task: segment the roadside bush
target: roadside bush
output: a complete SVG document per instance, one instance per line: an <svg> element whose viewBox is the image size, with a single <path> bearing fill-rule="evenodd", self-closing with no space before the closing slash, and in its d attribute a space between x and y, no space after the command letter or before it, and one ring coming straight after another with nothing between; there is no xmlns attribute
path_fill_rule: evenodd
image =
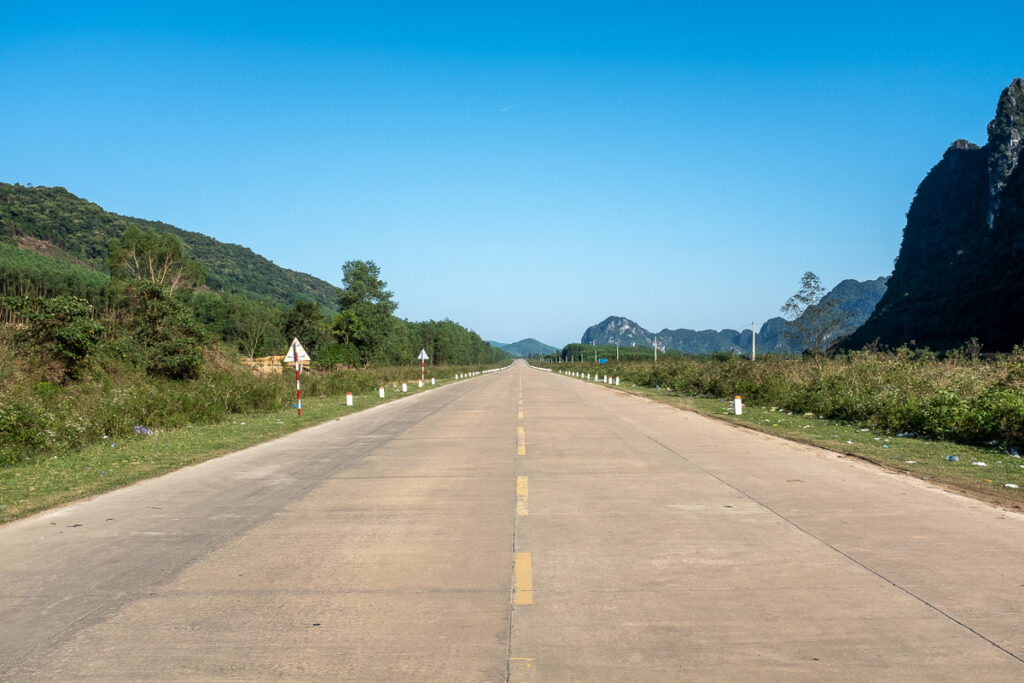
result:
<svg viewBox="0 0 1024 683"><path fill-rule="evenodd" d="M134 281L125 285L124 294L129 304L122 315L120 323L137 349L133 352L123 348L125 335L115 334L121 341L124 356L138 359L147 373L153 376L179 380L195 378L204 362L203 344L207 342L205 333L195 321L191 310L172 296L168 290L154 283L142 281Z"/></svg>
<svg viewBox="0 0 1024 683"><path fill-rule="evenodd" d="M687 395L720 398L742 395L746 404L777 408L881 428L892 433L912 432L933 438L974 444L993 442L1024 447L1024 350L1018 349L1008 355L985 361L969 347L943 357L926 350L901 349L891 353L860 351L824 360L820 368L809 358L766 355L754 362L736 355L661 357L656 365L649 360L615 362L599 367L591 363L573 363L572 369L611 374L638 385L667 387Z"/></svg>
<svg viewBox="0 0 1024 683"><path fill-rule="evenodd" d="M0 309L15 313L24 324L12 334L13 343L18 351L29 354L43 365L54 364L57 369L55 380L62 381L76 377L94 349L104 329L103 325L92 319L93 307L85 300L74 296L40 297L27 297L19 296L0 298Z"/></svg>
<svg viewBox="0 0 1024 683"><path fill-rule="evenodd" d="M36 457L57 455L78 449L107 437L117 440L134 434L136 425L155 430L221 422L231 415L274 410L295 402L294 375L290 372L268 376L256 376L240 363L236 351L212 347L201 349L202 362L190 379L171 379L149 373L146 362L133 363L133 359L150 357L136 353L133 346L115 338L79 378L62 384L52 383L34 363L21 360L5 340L10 330L0 331L0 465L13 465ZM333 371L317 370L303 374L303 398L337 396L348 392L372 392L379 386L395 387L402 381L418 378L418 365ZM491 366L432 367L429 375L445 380L458 372L481 370Z"/></svg>

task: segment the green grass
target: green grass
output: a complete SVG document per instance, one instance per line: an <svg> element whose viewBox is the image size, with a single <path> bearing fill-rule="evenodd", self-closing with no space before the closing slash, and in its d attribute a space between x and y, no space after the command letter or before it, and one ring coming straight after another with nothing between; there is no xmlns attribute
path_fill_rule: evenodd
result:
<svg viewBox="0 0 1024 683"><path fill-rule="evenodd" d="M901 472L985 500L1016 508L1024 506L1024 457L1014 457L1002 448L959 444L950 442L891 435L865 426L823 419L811 414L794 414L783 410L754 406L744 406L743 415L734 416L731 401L723 399L686 397L670 390L624 384L619 389L787 439L854 456L894 471ZM959 461L949 461L947 456L956 456ZM973 462L984 462L987 466L977 466ZM1018 489L1008 488L1006 484L1017 485Z"/></svg>
<svg viewBox="0 0 1024 683"><path fill-rule="evenodd" d="M301 419L294 407L258 414L237 414L220 423L161 430L149 436L135 435L105 439L75 452L40 458L0 468L0 522L8 522L50 508L99 494L270 440L342 416L402 397L396 390L389 389L386 399L380 399L376 390L354 395L354 407L348 407L344 396L304 398ZM447 384L440 379L435 387L427 383L423 389L418 389L415 382L410 383L408 396Z"/></svg>

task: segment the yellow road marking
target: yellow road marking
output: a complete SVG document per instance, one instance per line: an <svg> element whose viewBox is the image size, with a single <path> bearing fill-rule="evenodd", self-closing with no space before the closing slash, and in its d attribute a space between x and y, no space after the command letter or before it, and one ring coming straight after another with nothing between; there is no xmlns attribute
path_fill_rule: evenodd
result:
<svg viewBox="0 0 1024 683"><path fill-rule="evenodd" d="M516 553L514 566L515 584L515 593L513 605L529 605L533 604L532 567L532 560L531 553L525 552Z"/></svg>
<svg viewBox="0 0 1024 683"><path fill-rule="evenodd" d="M517 516L528 516L528 476L518 476L517 479L516 491L517 495Z"/></svg>
<svg viewBox="0 0 1024 683"><path fill-rule="evenodd" d="M522 657L513 657L508 659L509 673L509 681L516 683L528 683L535 680L534 663L536 658Z"/></svg>
<svg viewBox="0 0 1024 683"><path fill-rule="evenodd" d="M524 413L521 407L518 411L518 419L524 419Z"/></svg>
<svg viewBox="0 0 1024 683"><path fill-rule="evenodd" d="M526 455L525 444L525 432L523 426L517 426L517 454L521 456Z"/></svg>

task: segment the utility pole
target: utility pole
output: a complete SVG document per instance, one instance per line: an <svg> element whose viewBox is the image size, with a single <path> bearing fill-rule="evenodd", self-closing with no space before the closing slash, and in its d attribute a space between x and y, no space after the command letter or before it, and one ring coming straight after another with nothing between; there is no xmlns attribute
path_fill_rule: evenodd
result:
<svg viewBox="0 0 1024 683"><path fill-rule="evenodd" d="M654 340L654 345L653 343L654 349L654 361L656 364L657 358L657 354L658 350L657 343L657 338L655 335Z"/></svg>
<svg viewBox="0 0 1024 683"><path fill-rule="evenodd" d="M617 342L616 347L616 361L620 360L619 359L619 346Z"/></svg>
<svg viewBox="0 0 1024 683"><path fill-rule="evenodd" d="M756 361L756 331L755 326L756 322L752 321L752 361Z"/></svg>

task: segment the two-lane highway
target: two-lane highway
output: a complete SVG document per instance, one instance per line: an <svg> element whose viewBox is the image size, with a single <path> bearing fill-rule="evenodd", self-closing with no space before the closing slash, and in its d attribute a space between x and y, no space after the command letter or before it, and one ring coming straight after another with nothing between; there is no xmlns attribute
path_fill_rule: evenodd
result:
<svg viewBox="0 0 1024 683"><path fill-rule="evenodd" d="M557 681L582 680L971 678L985 680L1024 678L1024 581L1018 577L1024 518L828 453L737 428L518 363L513 368L385 405L152 481L0 528L0 678L5 680L250 679Z"/></svg>

